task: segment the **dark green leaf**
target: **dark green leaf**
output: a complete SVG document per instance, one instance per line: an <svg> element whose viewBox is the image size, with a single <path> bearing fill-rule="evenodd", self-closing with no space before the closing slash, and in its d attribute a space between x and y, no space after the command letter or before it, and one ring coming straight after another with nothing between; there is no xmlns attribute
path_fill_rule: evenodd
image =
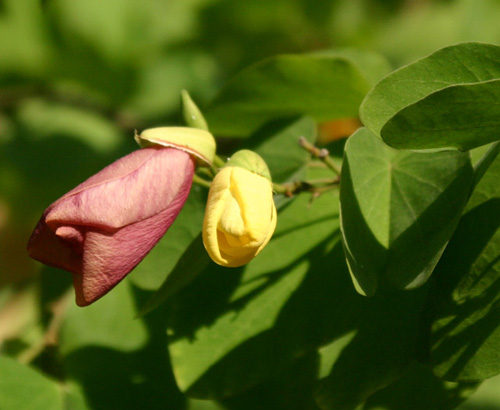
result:
<svg viewBox="0 0 500 410"><path fill-rule="evenodd" d="M447 147L470 149L500 139L500 109L497 103L500 97L500 47L493 45L474 43L464 43L445 48L398 70L386 77L371 90L361 105L360 112L364 125L390 145L397 148L420 149Z"/></svg>
<svg viewBox="0 0 500 410"><path fill-rule="evenodd" d="M457 224L470 192L473 174L468 154L455 151L448 151L420 153L395 150L387 146L366 129L361 129L349 139L346 145L341 184L341 203L342 229L347 260L357 290L362 294L371 295L379 288L390 286L400 289L411 289L423 284L432 272L445 246Z"/></svg>
<svg viewBox="0 0 500 410"><path fill-rule="evenodd" d="M308 208L308 197L299 197L280 213L277 230L272 240L256 258L244 268L234 269L223 268L212 264L188 287L173 299L169 323L170 351L176 380L181 390L197 396L206 397L214 396L222 397L237 394L263 381L299 355L311 344L315 344L321 335L308 335L306 329L310 327L308 318L315 317L314 312L321 312L316 303L310 303L314 296L310 295L303 305L310 312L300 319L294 314L286 315L283 310L309 273L318 279L329 280L330 275L313 275L316 258L307 255L317 246L317 258L325 254L324 248L338 226L336 206L337 196L329 194L321 197ZM313 292L328 292L329 285L318 288L308 288ZM328 300L327 294L317 301L320 306ZM338 241L338 235L333 240Z"/></svg>
<svg viewBox="0 0 500 410"><path fill-rule="evenodd" d="M455 409L457 405L467 399L478 387L478 383L458 383L446 382L433 375L431 371L425 366L418 364L414 364L402 378L376 393L368 399L367 403L363 405L362 410L450 410Z"/></svg>
<svg viewBox="0 0 500 410"><path fill-rule="evenodd" d="M126 279L101 299L88 307L80 308L72 304L69 308L62 324L60 343L63 370L66 379L79 389L92 409L107 409L135 410L141 408L176 410L184 408L185 401L175 384L173 377L166 347L165 320L164 312L156 311L144 318L136 319L135 299L145 295L141 291L132 292L133 288Z"/></svg>
<svg viewBox="0 0 500 410"><path fill-rule="evenodd" d="M205 112L210 129L217 134L246 136L269 120L292 115L308 115L319 121L357 116L359 106L364 96L370 87L370 83L352 61L345 57L310 54L312 55L287 55L275 57L265 60L243 71L231 80L220 92Z"/></svg>
<svg viewBox="0 0 500 410"><path fill-rule="evenodd" d="M210 263L210 259L204 247L201 232L186 249L159 289L154 293L141 309L140 315L146 314L158 307L186 286Z"/></svg>
<svg viewBox="0 0 500 410"><path fill-rule="evenodd" d="M347 312L341 314L353 322L353 330L346 332L331 343L322 347L320 351L322 361L319 387L316 393L316 399L321 409L328 410L353 410L375 392L399 379L415 359L415 349L418 334L420 313L426 294L426 287L410 292L395 292L389 295L364 298L360 301L353 300L343 306ZM335 316L330 319L335 322L339 318Z"/></svg>
<svg viewBox="0 0 500 410"><path fill-rule="evenodd" d="M292 177L298 177L298 173L302 171L304 167L310 158L310 154L305 150L299 146L299 137L305 137L309 142L314 143L316 136L316 124L311 118L303 117L273 121L267 124L251 136L250 140L252 147L266 162L270 170L273 182L284 182L288 180Z"/></svg>
<svg viewBox="0 0 500 410"><path fill-rule="evenodd" d="M462 219L436 270L437 289L435 295L434 320L432 328L430 360L436 374L448 380L465 381L481 380L500 373L500 332L498 308L500 304L500 207L500 159L498 156L476 187Z"/></svg>

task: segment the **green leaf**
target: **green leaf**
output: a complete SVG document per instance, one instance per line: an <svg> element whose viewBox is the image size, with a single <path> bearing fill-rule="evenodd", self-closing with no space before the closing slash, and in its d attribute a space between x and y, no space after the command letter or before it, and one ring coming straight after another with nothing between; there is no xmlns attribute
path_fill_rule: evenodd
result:
<svg viewBox="0 0 500 410"><path fill-rule="evenodd" d="M64 356L76 350L89 346L99 346L124 351L130 351L140 349L147 341L147 330L142 322L134 319L137 314L131 288L127 278L100 300L85 308L81 308L72 302L67 311L62 324L59 347Z"/></svg>
<svg viewBox="0 0 500 410"><path fill-rule="evenodd" d="M332 316L331 321L350 319L352 330L339 334L335 340L320 349L321 361L321 379L315 395L319 408L327 410L353 410L374 393L397 380L404 374L415 359L415 348L418 338L420 314L427 291L426 287L410 292L395 292L387 295L356 299L344 301L343 308L339 315ZM334 297L341 297L338 293Z"/></svg>
<svg viewBox="0 0 500 410"><path fill-rule="evenodd" d="M277 230L272 240L258 256L244 268L230 269L211 264L193 283L172 300L172 307L169 319L169 347L175 376L181 390L198 397L222 397L238 394L270 377L283 366L297 358L308 344L314 344L316 338L300 330L311 326L306 317L313 318L313 313L322 311L311 307L311 296L303 306L311 309L304 319L297 320L297 315L282 317L284 308L308 275L320 271L312 268L316 258L307 254L319 246L318 255L325 255L325 241L330 242L332 233L338 229L338 212L331 205L337 203L337 195L326 194L308 207L308 198L304 196L298 198L280 213Z"/></svg>
<svg viewBox="0 0 500 410"><path fill-rule="evenodd" d="M166 347L165 318L164 312L156 311L144 318L136 318L137 311L135 307L136 299L144 297L145 293L133 288L127 278L108 294L90 306L80 308L72 304L68 307L62 326L59 345L62 356L62 368L66 380L79 389L84 396L91 409L110 409L133 410L141 408L162 408L166 410L175 410L184 408L185 400L175 384Z"/></svg>
<svg viewBox="0 0 500 410"><path fill-rule="evenodd" d="M44 376L40 373L9 358L4 357L0 357L0 408L7 410L15 410L19 409L34 410L39 410L43 409L52 410L59 410L63 408L61 393L57 384Z"/></svg>
<svg viewBox="0 0 500 410"><path fill-rule="evenodd" d="M81 395L76 391L74 385L63 386L57 383L36 370L20 363L10 358L0 356L0 409L5 410L65 410L69 404L71 409L88 410Z"/></svg>
<svg viewBox="0 0 500 410"><path fill-rule="evenodd" d="M99 152L112 152L117 149L123 138L117 127L113 123L97 113L87 110L83 110L66 105L49 102L41 99L29 99L22 103L17 113L18 117L26 131L35 136L37 140L47 140L57 135L62 135L89 145L92 148Z"/></svg>
<svg viewBox="0 0 500 410"><path fill-rule="evenodd" d="M352 61L345 57L309 54L311 55L284 55L267 59L252 66L238 74L224 87L204 112L211 130L215 133L225 135L247 135L269 120L299 114L309 115L318 121L323 121L357 116L359 105L370 87L370 83Z"/></svg>
<svg viewBox="0 0 500 410"><path fill-rule="evenodd" d="M497 157L476 187L459 225L436 270L436 286L434 318L432 327L430 361L435 373L446 380L465 381L483 380L500 373L500 327L498 317L498 306L500 302L500 186L498 182L500 177L500 157Z"/></svg>
<svg viewBox="0 0 500 410"><path fill-rule="evenodd" d="M25 78L42 77L46 72L52 56L52 51L48 33L43 24L43 16L40 5L36 0L26 0L22 1L12 0L2 1L2 12L0 28L0 48L2 52L2 58L0 62L0 84L8 83L11 76ZM15 43L12 39L16 39Z"/></svg>
<svg viewBox="0 0 500 410"><path fill-rule="evenodd" d="M361 129L350 137L346 145L340 191L342 229L346 256L353 280L358 291L366 295L373 295L379 288L394 287L398 289L411 289L422 285L432 272L445 246L457 224L470 192L473 174L468 154L456 151L427 152L421 153L395 150L387 146L366 129Z"/></svg>
<svg viewBox="0 0 500 410"><path fill-rule="evenodd" d="M200 272L204 270L211 261L204 247L201 232L186 249L159 289L151 296L141 309L140 315L144 315L157 308L190 283Z"/></svg>
<svg viewBox="0 0 500 410"><path fill-rule="evenodd" d="M346 58L352 61L360 70L365 78L367 79L371 86L373 86L381 79L392 71L390 64L384 56L375 52L366 49L352 48L341 48L339 49L323 50L316 53L315 54L341 58Z"/></svg>
<svg viewBox="0 0 500 410"><path fill-rule="evenodd" d="M293 177L298 177L298 174L302 172L304 167L310 159L310 154L305 150L299 146L299 137L305 137L309 142L314 143L316 136L316 124L311 118L305 117L278 120L268 123L250 137L250 141L252 145L251 149L256 151L265 161L269 168L273 182L284 182Z"/></svg>
<svg viewBox="0 0 500 410"><path fill-rule="evenodd" d="M418 364L414 364L403 377L372 396L367 401L363 406L361 410L450 410L455 409L458 405L469 397L478 387L478 383L460 383L446 382L433 375L431 371L425 366Z"/></svg>
<svg viewBox="0 0 500 410"><path fill-rule="evenodd" d="M366 97L360 108L360 114L363 124L390 145L397 148L412 149L424 149L446 147L469 149L500 139L500 107L497 103L500 97L500 47L481 43L465 43L445 48L398 70L386 77L375 86Z"/></svg>

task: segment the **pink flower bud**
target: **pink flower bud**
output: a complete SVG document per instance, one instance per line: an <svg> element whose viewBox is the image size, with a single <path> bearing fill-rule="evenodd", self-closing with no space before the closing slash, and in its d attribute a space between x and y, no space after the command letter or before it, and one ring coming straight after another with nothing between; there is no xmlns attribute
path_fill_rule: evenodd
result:
<svg viewBox="0 0 500 410"><path fill-rule="evenodd" d="M152 147L138 150L118 160L84 182L48 207L42 216L29 241L28 250L31 257L47 265L63 269L72 273L76 296L76 303L80 306L85 306L100 298L116 285L140 262L167 231L184 205L190 190L194 171L194 161L188 153L174 148Z"/></svg>

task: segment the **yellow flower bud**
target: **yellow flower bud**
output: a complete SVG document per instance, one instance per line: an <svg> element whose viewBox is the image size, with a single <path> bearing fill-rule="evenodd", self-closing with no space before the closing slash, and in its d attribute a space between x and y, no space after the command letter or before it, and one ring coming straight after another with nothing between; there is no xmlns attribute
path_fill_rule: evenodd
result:
<svg viewBox="0 0 500 410"><path fill-rule="evenodd" d="M268 243L276 227L277 215L273 199L272 184L269 178L269 172L265 163L257 154L245 150L235 154L223 169L219 171L212 183L209 193L203 225L203 241L206 249L213 261L222 266L233 267L244 265L254 258ZM240 161L250 157L251 161Z"/></svg>

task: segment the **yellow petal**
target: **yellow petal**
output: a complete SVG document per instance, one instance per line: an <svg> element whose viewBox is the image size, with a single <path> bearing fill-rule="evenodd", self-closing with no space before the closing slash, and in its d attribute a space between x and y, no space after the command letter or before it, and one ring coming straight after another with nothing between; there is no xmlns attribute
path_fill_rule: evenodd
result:
<svg viewBox="0 0 500 410"><path fill-rule="evenodd" d="M212 259L217 263L224 266L235 267L247 263L257 255L269 241L276 226L276 211L273 200L272 185L268 179L242 168L229 166L222 169L215 177L209 192L203 228L203 238L206 249Z"/></svg>

